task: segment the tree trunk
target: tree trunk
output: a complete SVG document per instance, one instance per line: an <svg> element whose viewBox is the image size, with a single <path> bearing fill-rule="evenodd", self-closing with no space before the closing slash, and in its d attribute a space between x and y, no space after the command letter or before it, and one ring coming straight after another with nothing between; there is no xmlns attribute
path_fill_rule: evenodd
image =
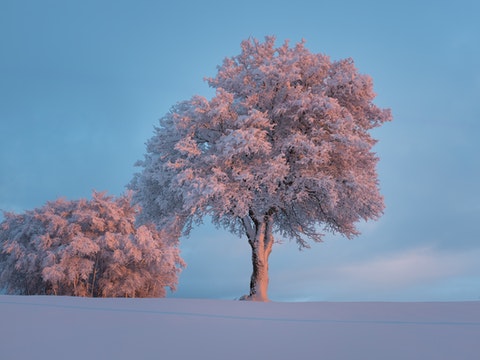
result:
<svg viewBox="0 0 480 360"><path fill-rule="evenodd" d="M94 263L92 279L91 286L91 297L101 296L100 295L96 290L95 285L97 272L98 256L98 252L95 257L95 261Z"/></svg>
<svg viewBox="0 0 480 360"><path fill-rule="evenodd" d="M250 214L250 219L244 219L243 221L247 235L252 251L252 263L253 269L250 284L250 295L242 297L243 300L262 301L269 301L268 296L268 284L269 280L268 271L268 262L269 256L272 250L273 242L273 235L272 230L273 222L273 218L270 214L265 216L260 221L251 215Z"/></svg>

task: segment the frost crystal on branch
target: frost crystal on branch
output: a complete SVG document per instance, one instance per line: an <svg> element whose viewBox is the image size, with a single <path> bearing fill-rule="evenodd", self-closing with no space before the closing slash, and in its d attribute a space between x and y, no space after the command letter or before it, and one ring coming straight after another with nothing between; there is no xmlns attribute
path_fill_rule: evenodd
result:
<svg viewBox="0 0 480 360"><path fill-rule="evenodd" d="M351 59L332 61L325 55L309 53L302 42L291 48L287 42L276 49L274 37L267 37L263 43L253 39L242 42L240 55L225 59L216 76L207 80L210 86L216 89L216 95L210 100L197 96L176 105L161 119L153 137L148 141L146 158L138 164L143 170L131 182L135 200L141 204L143 221L155 221L161 227L170 226L188 232L193 224L206 216L212 217L214 223L238 234L245 234L252 248L254 270L249 298L266 301L268 259L273 242L273 233L296 240L300 247L308 247L307 240L321 241L323 231L337 232L349 237L359 234L354 224L360 220L376 219L382 214L384 203L379 191L376 170L377 157L372 150L375 141L368 131L391 119L390 111L379 108L372 103L375 95L371 78L358 72Z"/></svg>

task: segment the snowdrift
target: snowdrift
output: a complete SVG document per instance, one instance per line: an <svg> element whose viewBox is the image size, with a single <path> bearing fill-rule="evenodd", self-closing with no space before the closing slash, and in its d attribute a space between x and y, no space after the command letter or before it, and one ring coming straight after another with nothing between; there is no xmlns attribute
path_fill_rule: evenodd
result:
<svg viewBox="0 0 480 360"><path fill-rule="evenodd" d="M379 302L351 303L314 302L310 303L260 303L218 300L173 299L105 299L33 296L0 296L0 358L4 360L45 359L220 359L396 359L480 359L480 302L420 303L383 303Z"/></svg>

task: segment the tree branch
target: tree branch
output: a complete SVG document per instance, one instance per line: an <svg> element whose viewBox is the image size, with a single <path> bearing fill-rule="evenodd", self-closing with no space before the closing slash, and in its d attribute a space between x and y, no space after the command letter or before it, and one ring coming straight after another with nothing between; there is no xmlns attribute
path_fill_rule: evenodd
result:
<svg viewBox="0 0 480 360"><path fill-rule="evenodd" d="M255 230L253 226L252 225L251 219L247 216L246 216L241 219L247 236L247 238L251 246L252 245L253 247L253 243L255 236Z"/></svg>

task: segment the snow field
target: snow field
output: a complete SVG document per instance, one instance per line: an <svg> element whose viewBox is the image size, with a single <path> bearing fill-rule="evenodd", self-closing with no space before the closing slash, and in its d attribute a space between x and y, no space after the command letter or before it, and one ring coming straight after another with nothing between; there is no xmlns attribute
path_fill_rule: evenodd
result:
<svg viewBox="0 0 480 360"><path fill-rule="evenodd" d="M360 359L478 359L480 352L480 302L422 303L331 303L327 302L297 303L261 303L219 300L175 299L112 299L34 296L6 296L0 296L0 360L44 359L227 359Z"/></svg>

